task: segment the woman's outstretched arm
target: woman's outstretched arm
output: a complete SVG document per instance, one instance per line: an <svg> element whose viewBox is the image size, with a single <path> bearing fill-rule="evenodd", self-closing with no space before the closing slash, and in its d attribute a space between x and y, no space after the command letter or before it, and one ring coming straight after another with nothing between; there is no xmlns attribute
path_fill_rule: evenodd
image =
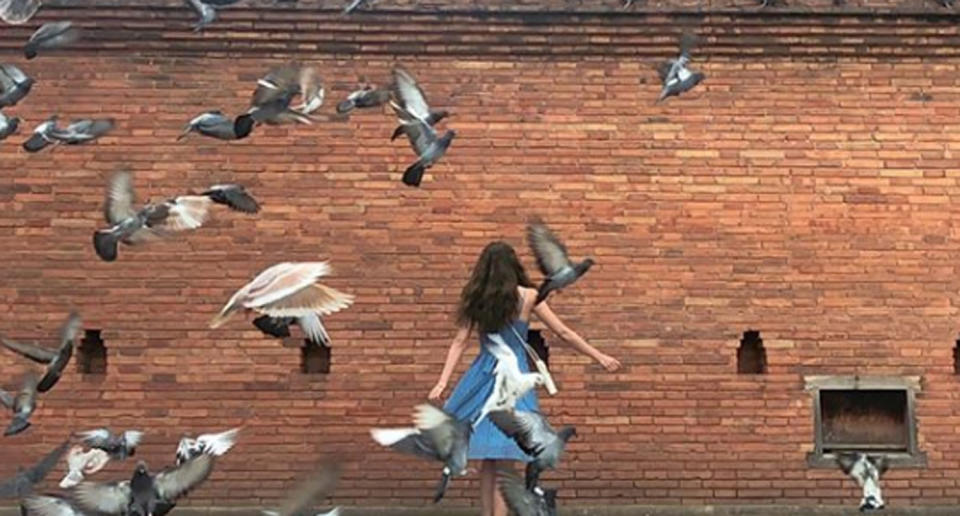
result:
<svg viewBox="0 0 960 516"><path fill-rule="evenodd" d="M466 347L467 341L470 331L469 327L463 327L458 330L448 351L445 363L440 378L435 386L428 395L428 399L433 400L439 400L445 389L453 372L457 365Z"/></svg>
<svg viewBox="0 0 960 516"><path fill-rule="evenodd" d="M577 351L589 357L599 363L608 371L612 372L618 370L621 366L620 362L616 359L603 353L588 343L574 331L565 325L550 308L546 302L542 302L534 307L533 311L536 315L547 327L561 338L565 342L569 344Z"/></svg>

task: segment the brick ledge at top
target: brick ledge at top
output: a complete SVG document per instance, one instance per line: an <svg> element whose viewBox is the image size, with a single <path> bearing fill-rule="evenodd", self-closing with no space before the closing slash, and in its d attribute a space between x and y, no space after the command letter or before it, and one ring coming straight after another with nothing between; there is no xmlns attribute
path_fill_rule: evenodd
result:
<svg viewBox="0 0 960 516"><path fill-rule="evenodd" d="M960 18L949 16L792 15L758 16L756 12L735 14L614 16L585 13L535 13L491 14L459 12L434 13L373 11L344 19L336 10L316 11L306 17L300 9L224 8L219 21L202 33L192 33L193 13L184 7L155 9L153 3L111 8L58 8L51 0L30 24L4 27L0 34L0 54L17 54L37 23L59 19L74 19L82 26L95 28L88 36L62 54L121 54L137 51L143 55L186 56L247 56L293 58L304 55L477 56L573 58L587 56L610 58L663 58L676 53L676 38L681 30L693 30L702 37L696 52L698 61L709 59L756 61L763 58L822 59L886 59L923 58L950 59L960 57L960 47L954 44L960 33ZM91 0L99 6L116 0Z"/></svg>
<svg viewBox="0 0 960 516"><path fill-rule="evenodd" d="M733 11L758 12L757 0L633 0L633 5L629 9L623 10L623 0L371 0L376 10L435 11L439 10L504 11L535 11L568 12L572 11L630 13L675 11L696 12ZM843 0L842 5L835 5L833 0L780 0L782 6L765 9L761 12L767 15L781 14L785 12L856 13L890 13L951 14L956 12L938 5L935 0ZM223 9L269 9L320 10L340 11L349 0L298 0L294 1L260 0L242 0L238 4ZM83 0L83 6L147 6L186 9L182 0ZM64 7L79 6L78 0L45 0L44 4L51 7Z"/></svg>

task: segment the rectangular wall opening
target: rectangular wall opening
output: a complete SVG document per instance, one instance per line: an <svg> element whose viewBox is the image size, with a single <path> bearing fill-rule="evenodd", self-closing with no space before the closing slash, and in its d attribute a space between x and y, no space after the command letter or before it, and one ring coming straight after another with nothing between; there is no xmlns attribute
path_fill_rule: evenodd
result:
<svg viewBox="0 0 960 516"><path fill-rule="evenodd" d="M549 347L543 337L541 331L537 330L529 330L528 333L527 342L536 353L539 358L549 367ZM530 371L536 371L536 365L529 356L527 356L528 366Z"/></svg>
<svg viewBox="0 0 960 516"><path fill-rule="evenodd" d="M907 423L907 390L823 390L820 394L821 420L824 452L829 453L848 451L909 452L909 435Z"/></svg>
<svg viewBox="0 0 960 516"><path fill-rule="evenodd" d="M84 374L101 375L106 374L107 358L105 345L101 337L101 330L95 329L84 330L84 335L78 348L77 366L79 373Z"/></svg>
<svg viewBox="0 0 960 516"><path fill-rule="evenodd" d="M301 347L301 372L304 374L329 374L330 370L331 348L325 345L316 343L309 339L305 339Z"/></svg>

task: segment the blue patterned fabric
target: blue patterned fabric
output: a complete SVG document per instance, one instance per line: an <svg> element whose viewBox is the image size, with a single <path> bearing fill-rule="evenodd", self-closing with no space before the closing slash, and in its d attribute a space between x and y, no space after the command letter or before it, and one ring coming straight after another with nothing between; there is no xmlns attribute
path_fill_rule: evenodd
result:
<svg viewBox="0 0 960 516"><path fill-rule="evenodd" d="M481 350L475 360L461 378L444 406L444 410L461 420L474 421L479 415L494 386L494 370L497 360L486 348L489 340L484 333L480 338ZM532 459L490 421L488 416L473 429L468 456L472 460L486 459L528 461ZM518 335L526 340L528 329L528 322L517 319L509 326L504 328L497 333L506 342L516 355L522 372L529 372L526 354L523 344ZM530 411L540 411L535 389L531 390L516 403L517 410Z"/></svg>

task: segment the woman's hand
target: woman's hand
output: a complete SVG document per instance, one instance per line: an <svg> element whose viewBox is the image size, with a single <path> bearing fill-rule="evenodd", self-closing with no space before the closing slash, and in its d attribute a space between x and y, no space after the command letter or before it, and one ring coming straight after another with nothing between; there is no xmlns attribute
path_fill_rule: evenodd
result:
<svg viewBox="0 0 960 516"><path fill-rule="evenodd" d="M441 398L446 387L446 383L438 382L433 388L428 395L428 399L432 401L440 401Z"/></svg>
<svg viewBox="0 0 960 516"><path fill-rule="evenodd" d="M608 355L601 353L597 358L597 362L605 368L609 372L615 372L621 368L621 363L616 359Z"/></svg>

